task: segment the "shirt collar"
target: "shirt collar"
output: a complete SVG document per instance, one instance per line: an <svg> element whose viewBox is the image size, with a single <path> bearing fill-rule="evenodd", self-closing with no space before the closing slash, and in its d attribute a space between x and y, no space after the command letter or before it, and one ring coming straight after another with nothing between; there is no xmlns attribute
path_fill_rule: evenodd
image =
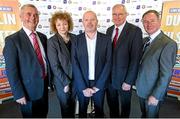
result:
<svg viewBox="0 0 180 119"><path fill-rule="evenodd" d="M31 35L32 31L23 26L24 27L22 27L26 34L29 36ZM37 34L35 30L34 32L36 34Z"/></svg>
<svg viewBox="0 0 180 119"><path fill-rule="evenodd" d="M156 32L149 36L150 38L150 42L152 42L161 32L160 28L159 30L156 31Z"/></svg>
<svg viewBox="0 0 180 119"><path fill-rule="evenodd" d="M126 22L126 21L121 25L119 27L115 26L115 30L117 27L119 29L123 29L124 25L125 27Z"/></svg>
<svg viewBox="0 0 180 119"><path fill-rule="evenodd" d="M94 36L91 40L92 40L96 39L97 35L97 30ZM86 33L85 34L86 39L90 39Z"/></svg>

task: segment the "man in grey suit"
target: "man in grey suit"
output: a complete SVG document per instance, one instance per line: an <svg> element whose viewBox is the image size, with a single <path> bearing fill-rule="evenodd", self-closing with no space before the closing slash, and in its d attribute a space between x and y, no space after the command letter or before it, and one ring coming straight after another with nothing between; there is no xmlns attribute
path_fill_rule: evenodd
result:
<svg viewBox="0 0 180 119"><path fill-rule="evenodd" d="M175 63L177 50L177 46L176 42L171 39L163 33L160 29L161 21L160 22L160 17L158 12L154 10L150 10L143 14L142 20L145 31L148 33L149 37L144 38L145 43L144 44L144 53L140 62L140 65L138 75L136 82L137 94L139 96L141 111L142 113L142 117L158 117L158 113L160 108L160 105L166 93L168 85L171 79L172 71L172 69Z"/></svg>

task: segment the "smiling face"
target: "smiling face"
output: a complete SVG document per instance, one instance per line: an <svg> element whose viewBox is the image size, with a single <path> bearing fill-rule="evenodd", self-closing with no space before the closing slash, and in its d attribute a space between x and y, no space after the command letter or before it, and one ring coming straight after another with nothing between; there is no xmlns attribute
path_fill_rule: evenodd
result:
<svg viewBox="0 0 180 119"><path fill-rule="evenodd" d="M23 24L23 26L32 31L36 31L35 30L39 21L39 17L37 9L33 7L29 6L25 6L25 7L21 9L20 17Z"/></svg>
<svg viewBox="0 0 180 119"><path fill-rule="evenodd" d="M112 19L115 25L119 27L119 26L123 24L126 20L127 15L128 15L124 6L122 5L117 5L113 7L112 12Z"/></svg>
<svg viewBox="0 0 180 119"><path fill-rule="evenodd" d="M92 33L96 31L97 29L98 21L95 13L91 11L86 12L83 16L83 25L85 29L85 32L91 32Z"/></svg>
<svg viewBox="0 0 180 119"><path fill-rule="evenodd" d="M56 26L56 28L59 34L67 34L67 33L69 29L68 30L69 27L68 22L65 20L63 20L57 19L55 24Z"/></svg>
<svg viewBox="0 0 180 119"><path fill-rule="evenodd" d="M161 23L160 19L156 16L158 15L154 15L156 14L149 12L151 13L149 13L145 15L144 16L142 20L145 31L150 35L154 33L160 29Z"/></svg>

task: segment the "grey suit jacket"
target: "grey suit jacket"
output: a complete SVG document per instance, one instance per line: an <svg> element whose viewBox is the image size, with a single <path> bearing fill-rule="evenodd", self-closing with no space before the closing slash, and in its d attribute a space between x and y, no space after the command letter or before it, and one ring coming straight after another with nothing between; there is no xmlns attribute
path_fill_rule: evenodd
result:
<svg viewBox="0 0 180 119"><path fill-rule="evenodd" d="M147 98L150 96L154 96L156 99L161 100L162 100L165 94L169 83L171 78L172 73L172 69L175 63L177 50L177 43L168 37L162 32L153 40L153 41L151 44L144 53L140 62L140 65L138 75L136 82L137 93L139 97L146 99ZM147 38L143 39L146 40L146 39Z"/></svg>
<svg viewBox="0 0 180 119"><path fill-rule="evenodd" d="M48 38L47 47L47 51L48 57L50 64L53 76L53 82L56 87L56 89L63 89L66 85L70 84L70 83L72 79L72 67L71 58L71 54L66 46L62 37L57 33L49 39ZM70 33L69 32L70 40L71 43L75 36L75 35Z"/></svg>

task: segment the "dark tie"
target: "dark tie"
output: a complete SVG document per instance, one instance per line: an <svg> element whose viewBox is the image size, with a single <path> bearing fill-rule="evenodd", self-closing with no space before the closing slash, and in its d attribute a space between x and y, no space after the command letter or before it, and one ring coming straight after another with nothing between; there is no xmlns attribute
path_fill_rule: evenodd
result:
<svg viewBox="0 0 180 119"><path fill-rule="evenodd" d="M41 66L43 75L43 78L45 78L45 67L42 55L38 42L36 35L33 31L31 34L32 35L30 35L33 40L34 49L37 56L39 62Z"/></svg>
<svg viewBox="0 0 180 119"><path fill-rule="evenodd" d="M150 39L152 38L148 37L146 42L145 43L143 47L143 55L145 51L150 44Z"/></svg>
<svg viewBox="0 0 180 119"><path fill-rule="evenodd" d="M116 46L116 45L118 37L118 30L120 29L116 28L116 32L114 38L113 39L113 43L114 49Z"/></svg>

